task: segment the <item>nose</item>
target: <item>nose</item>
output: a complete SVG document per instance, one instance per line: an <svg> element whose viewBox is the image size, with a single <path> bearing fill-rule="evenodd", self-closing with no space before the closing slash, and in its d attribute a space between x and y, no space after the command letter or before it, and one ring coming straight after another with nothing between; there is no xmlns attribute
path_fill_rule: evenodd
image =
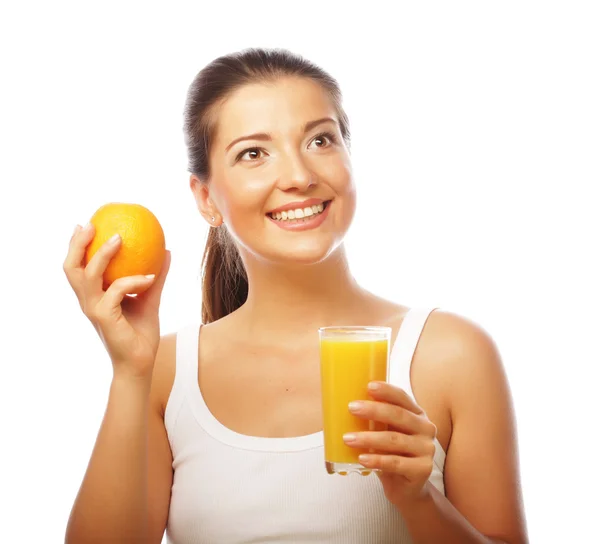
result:
<svg viewBox="0 0 600 544"><path fill-rule="evenodd" d="M283 157L278 184L281 190L286 191L294 190L305 191L317 184L314 173L309 169L301 156L295 155L293 156Z"/></svg>

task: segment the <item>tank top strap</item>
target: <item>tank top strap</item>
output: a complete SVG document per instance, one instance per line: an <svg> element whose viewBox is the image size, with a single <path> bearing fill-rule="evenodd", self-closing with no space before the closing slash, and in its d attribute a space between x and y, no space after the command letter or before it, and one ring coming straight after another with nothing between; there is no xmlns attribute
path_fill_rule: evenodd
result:
<svg viewBox="0 0 600 544"><path fill-rule="evenodd" d="M198 378L198 359L199 337L201 325L197 323L193 323L183 328L177 333L176 348L176 375L179 375L186 384L192 383L196 383Z"/></svg>
<svg viewBox="0 0 600 544"><path fill-rule="evenodd" d="M173 385L165 411L165 426L168 431L174 429L178 414L184 402L187 397L191 387L198 383L198 341L201 324L197 323L192 323L179 330L176 334L175 361L175 376Z"/></svg>
<svg viewBox="0 0 600 544"><path fill-rule="evenodd" d="M401 388L408 393L414 398L410 378L410 372L412 360L419 340L429 315L437 308L413 308L408 311L403 320L391 350L390 359L389 382Z"/></svg>

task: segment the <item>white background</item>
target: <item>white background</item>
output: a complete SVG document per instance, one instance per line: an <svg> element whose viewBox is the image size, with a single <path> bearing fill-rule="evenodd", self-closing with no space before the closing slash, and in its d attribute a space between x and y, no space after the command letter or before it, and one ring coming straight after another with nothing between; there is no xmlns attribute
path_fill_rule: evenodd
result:
<svg viewBox="0 0 600 544"><path fill-rule="evenodd" d="M353 135L352 155L360 196L358 215L347 242L356 278L378 293L408 305L439 305L481 323L499 343L509 377L517 412L526 513L532 542L590 542L597 533L598 487L598 397L594 371L599 362L598 186L600 179L600 19L594 2L370 2L355 6L340 2L223 2L183 3L20 2L0 12L1 79L0 128L2 334L0 396L3 542L62 542L67 518L90 455L105 406L111 376L110 363L96 334L81 313L61 268L74 224L85 223L96 208L108 201L136 201L152 209L163 224L173 261L161 308L163 333L171 332L199 315L199 267L206 231L189 192L182 132L182 109L188 85L199 70L217 56L251 46L285 47L304 55L332 73L342 86Z"/></svg>

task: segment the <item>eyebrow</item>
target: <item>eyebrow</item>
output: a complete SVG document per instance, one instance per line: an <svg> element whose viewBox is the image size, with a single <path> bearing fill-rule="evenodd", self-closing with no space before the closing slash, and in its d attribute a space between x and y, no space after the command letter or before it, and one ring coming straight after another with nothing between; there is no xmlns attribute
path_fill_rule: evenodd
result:
<svg viewBox="0 0 600 544"><path fill-rule="evenodd" d="M237 143L244 140L252 140L269 141L272 139L270 134L266 133L257 133L253 134L240 137L234 140L227 146L225 151L228 151ZM304 128L304 133L306 133L315 127L323 123L327 122L331 122L336 123L334 119L330 117L325 117L320 119L307 122Z"/></svg>

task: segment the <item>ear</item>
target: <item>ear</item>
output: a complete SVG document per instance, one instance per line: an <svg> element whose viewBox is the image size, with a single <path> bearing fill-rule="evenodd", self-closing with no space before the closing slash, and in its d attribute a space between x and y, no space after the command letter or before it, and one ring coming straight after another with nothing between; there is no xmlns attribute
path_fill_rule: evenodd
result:
<svg viewBox="0 0 600 544"><path fill-rule="evenodd" d="M196 175L192 174L190 178L190 189L191 189L197 204L197 207L200 213L210 226L216 227L222 225L222 217L211 198L210 199L209 184L200 180Z"/></svg>

